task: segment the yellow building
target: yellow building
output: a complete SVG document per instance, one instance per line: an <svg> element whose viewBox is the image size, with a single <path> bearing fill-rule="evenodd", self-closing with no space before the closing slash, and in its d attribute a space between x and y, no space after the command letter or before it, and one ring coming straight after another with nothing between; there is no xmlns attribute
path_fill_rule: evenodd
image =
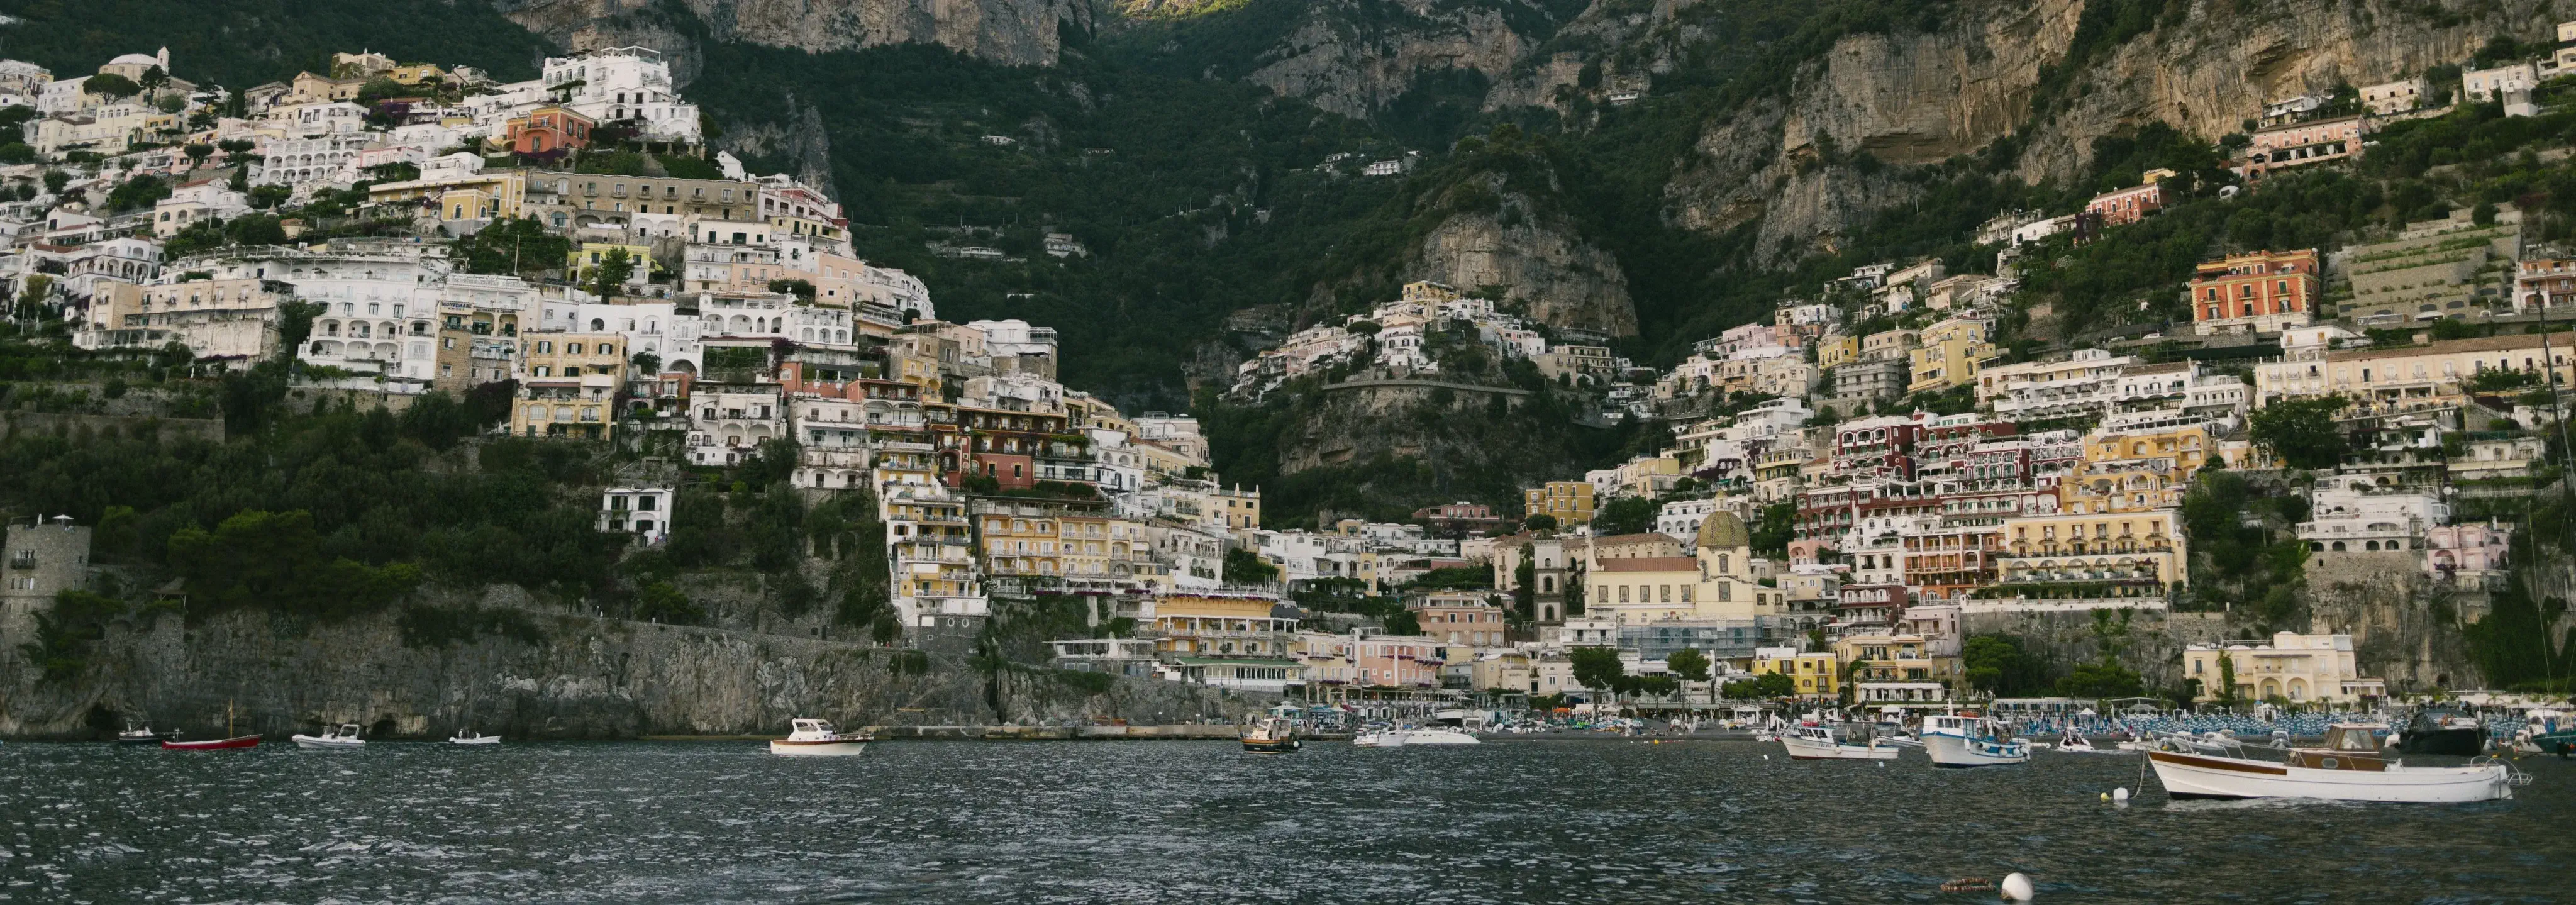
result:
<svg viewBox="0 0 2576 905"><path fill-rule="evenodd" d="M2004 547L1997 565L2004 584L2072 583L2088 586L2117 586L2110 596L2154 596L2173 583L2188 581L2187 563L2188 545L2178 525L2178 509L2126 513L2033 515L2007 518L2001 528Z"/></svg>
<svg viewBox="0 0 2576 905"><path fill-rule="evenodd" d="M1023 575L1056 576L1064 574L1063 558L1059 548L1059 519L1050 516L1010 515L989 513L979 516L984 553L990 570L995 575Z"/></svg>
<svg viewBox="0 0 2576 905"><path fill-rule="evenodd" d="M1826 369L1860 360L1861 350L1860 338L1853 336L1827 337L1816 344L1818 368Z"/></svg>
<svg viewBox="0 0 2576 905"><path fill-rule="evenodd" d="M1539 488L1525 489L1525 510L1528 515L1548 514L1555 518L1560 526L1569 527L1579 524L1588 524L1595 512L1594 486L1584 481L1553 481Z"/></svg>
<svg viewBox="0 0 2576 905"><path fill-rule="evenodd" d="M1222 513L1228 531L1257 530L1261 525L1260 518L1261 490L1256 486L1249 489L1236 485L1232 487L1212 486L1208 494L1211 511Z"/></svg>
<svg viewBox="0 0 2576 905"><path fill-rule="evenodd" d="M1790 677L1794 684L1796 694L1803 697L1826 698L1838 696L1840 689L1839 675L1840 667L1835 654L1827 652L1814 653L1800 653L1785 657L1756 657L1751 664L1751 672L1757 676L1777 673Z"/></svg>
<svg viewBox="0 0 2576 905"><path fill-rule="evenodd" d="M1865 634L1846 636L1835 641L1831 647L1838 664L1844 667L1861 664L1852 674L1854 682L1951 682L1962 676L1959 658L1931 656L1926 638L1919 635L1905 634Z"/></svg>
<svg viewBox="0 0 2576 905"><path fill-rule="evenodd" d="M1199 657L1241 655L1277 657L1289 655L1296 638L1297 620L1271 615L1279 600L1262 595L1185 592L1164 595L1156 601L1153 628L1158 635L1157 652Z"/></svg>
<svg viewBox="0 0 2576 905"><path fill-rule="evenodd" d="M1626 495L1653 498L1670 491L1683 473L1679 459L1667 456L1635 458L1617 467L1617 479L1622 493Z"/></svg>
<svg viewBox="0 0 2576 905"><path fill-rule="evenodd" d="M612 250L623 249L634 264L629 283L638 284L646 282L654 265L648 244L627 244L608 242L584 242L567 252L565 271L576 284L587 283Z"/></svg>
<svg viewBox="0 0 2576 905"><path fill-rule="evenodd" d="M1921 346L1909 352L1911 375L1908 392L1936 391L1974 383L1979 362L1993 356L1994 350L1990 342L1990 325L1988 321L1954 318L1937 323L1921 332Z"/></svg>
<svg viewBox="0 0 2576 905"><path fill-rule="evenodd" d="M2139 512L2180 506L2192 476L2210 459L2218 455L2218 444L2204 422L2120 432L2097 432L2084 440L2085 463L2078 472L2060 480L2060 511L2073 514Z"/></svg>
<svg viewBox="0 0 2576 905"><path fill-rule="evenodd" d="M549 333L530 336L525 344L522 382L513 411L510 433L521 436L569 436L604 439L612 434L617 415L613 407L623 388L627 367L621 335L613 333Z"/></svg>
<svg viewBox="0 0 2576 905"><path fill-rule="evenodd" d="M379 204L436 204L434 218L441 223L476 222L520 218L526 211L527 187L525 171L509 169L454 176L381 183L369 187L369 202Z"/></svg>
<svg viewBox="0 0 2576 905"><path fill-rule="evenodd" d="M1755 578L1748 527L1730 511L1711 512L1700 525L1694 555L1650 555L1666 549L1639 549L1649 555L1597 556L1589 558L1583 580L1587 583L1586 614L1624 624L1697 619L1746 619L1784 614L1787 609L1786 592L1760 585Z"/></svg>

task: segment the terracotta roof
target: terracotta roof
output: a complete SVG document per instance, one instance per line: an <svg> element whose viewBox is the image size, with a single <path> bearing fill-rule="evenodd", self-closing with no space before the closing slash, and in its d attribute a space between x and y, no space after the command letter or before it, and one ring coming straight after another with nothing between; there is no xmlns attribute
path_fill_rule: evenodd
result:
<svg viewBox="0 0 2576 905"><path fill-rule="evenodd" d="M1678 539L1656 532L1637 533L1593 538L1593 546L1603 547L1644 543L1679 543Z"/></svg>
<svg viewBox="0 0 2576 905"><path fill-rule="evenodd" d="M2358 361L2431 355L2532 350L2540 349L2542 342L2542 334L2508 334L2499 336L2437 341L2422 345L2413 345L2387 349L2345 350L2329 351L2328 362ZM2568 349L2576 344L2576 333L2561 331L2547 335L2552 349Z"/></svg>
<svg viewBox="0 0 2576 905"><path fill-rule="evenodd" d="M1607 572L1696 572L1698 568L1697 560L1690 557L1638 557L1632 558L1602 560L1598 564L1599 570Z"/></svg>

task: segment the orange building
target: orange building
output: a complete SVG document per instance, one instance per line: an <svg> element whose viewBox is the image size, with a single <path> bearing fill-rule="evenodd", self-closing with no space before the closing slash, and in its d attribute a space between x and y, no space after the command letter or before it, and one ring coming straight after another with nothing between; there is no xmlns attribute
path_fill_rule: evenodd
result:
<svg viewBox="0 0 2576 905"><path fill-rule="evenodd" d="M513 152L525 154L584 148L588 145L594 121L588 117L564 107L548 105L533 109L525 115L508 120L506 124L506 143Z"/></svg>
<svg viewBox="0 0 2576 905"><path fill-rule="evenodd" d="M2323 286L2316 249L2285 251L2258 251L2200 264L2189 288L2196 333L2203 335L2233 332L2274 333L2311 322Z"/></svg>
<svg viewBox="0 0 2576 905"><path fill-rule="evenodd" d="M2098 215L2103 226L2108 227L2135 223L2160 210L2165 204L2164 186L2155 179L2167 171L2157 171L2148 175L2148 181L2141 185L2098 195L2087 204L2086 211Z"/></svg>

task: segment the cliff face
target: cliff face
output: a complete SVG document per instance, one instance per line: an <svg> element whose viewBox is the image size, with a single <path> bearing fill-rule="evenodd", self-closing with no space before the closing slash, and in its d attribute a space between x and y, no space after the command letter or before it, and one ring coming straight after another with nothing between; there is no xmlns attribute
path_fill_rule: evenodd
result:
<svg viewBox="0 0 2576 905"><path fill-rule="evenodd" d="M92 647L82 676L51 683L23 659L14 637L0 651L0 737L85 737L102 716L180 726L196 739L220 731L226 704L237 705L241 730L281 736L325 724L358 722L377 735L442 736L464 726L517 738L622 738L654 734L782 734L793 716L823 717L845 725L1027 723L1115 715L1146 723L1245 713L1263 704L1202 687L1122 678L1096 696L1046 670L980 671L960 657L933 654L907 668L895 651L858 643L723 629L674 627L539 611L527 613L537 633L488 631L457 640L408 640L398 613L328 624L298 625L262 614L233 612L189 627L175 613L120 626ZM514 594L488 595L486 603L507 608Z"/></svg>
<svg viewBox="0 0 2576 905"><path fill-rule="evenodd" d="M1266 63L1247 78L1277 94L1305 98L1323 109L1366 119L1413 87L1417 75L1430 70L1471 69L1491 77L1511 67L1523 53L1523 41L1498 9L1418 0L1400 0L1405 19L1391 28L1364 28L1355 25L1357 3L1347 2L1314 5L1298 29L1265 56Z"/></svg>
<svg viewBox="0 0 2576 905"><path fill-rule="evenodd" d="M1053 65L1060 54L1059 22L1087 30L1093 24L1091 7L1081 0L682 0L682 5L704 23L716 39L819 52L906 43L935 44L988 61L1014 66ZM677 37L630 15L655 5L653 0L537 0L508 11L512 19L573 49L637 42L636 38ZM648 46L669 47L645 40Z"/></svg>
<svg viewBox="0 0 2576 905"><path fill-rule="evenodd" d="M1530 316L1553 327L1587 330L1611 336L1634 336L1638 327L1626 277L1614 255L1581 239L1580 232L1562 218L1537 215L1525 195L1505 194L1496 213L1456 213L1435 228L1422 242L1403 271L1405 280L1432 280L1464 289L1493 285L1509 287L1511 300L1527 302Z"/></svg>

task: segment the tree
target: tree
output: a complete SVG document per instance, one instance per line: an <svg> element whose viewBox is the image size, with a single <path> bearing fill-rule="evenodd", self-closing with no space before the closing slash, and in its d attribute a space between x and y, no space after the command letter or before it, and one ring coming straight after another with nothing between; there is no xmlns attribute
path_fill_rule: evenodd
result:
<svg viewBox="0 0 2576 905"><path fill-rule="evenodd" d="M1693 648L1684 648L1669 654L1666 661L1668 669L1682 679L1694 682L1705 682L1711 678L1711 664L1706 655Z"/></svg>
<svg viewBox="0 0 2576 905"><path fill-rule="evenodd" d="M0 145L0 164L21 165L35 162L38 156L32 147L22 142L12 141Z"/></svg>
<svg viewBox="0 0 2576 905"><path fill-rule="evenodd" d="M1534 619L1536 615L1535 602L1536 595L1534 557L1524 552L1514 570L1512 595L1514 606L1520 618L1524 620Z"/></svg>
<svg viewBox="0 0 2576 905"><path fill-rule="evenodd" d="M636 263L634 258L624 247L615 247L606 252L594 269L591 282L592 291L602 299L614 298L622 294L625 284L635 273Z"/></svg>
<svg viewBox="0 0 2576 905"><path fill-rule="evenodd" d="M1659 507L1650 499L1639 497L1620 497L1597 510L1591 522L1594 536L1599 537L1644 533L1652 530Z"/></svg>
<svg viewBox="0 0 2576 905"><path fill-rule="evenodd" d="M2013 696L2034 692L2045 686L2046 666L2044 662L2026 652L2017 638L2000 635L1976 635L1967 639L1962 648L1962 664L1966 678L1972 687L1995 696Z"/></svg>
<svg viewBox="0 0 2576 905"><path fill-rule="evenodd" d="M676 624L698 624L705 620L706 612L670 582L654 582L639 590L633 618Z"/></svg>
<svg viewBox="0 0 2576 905"><path fill-rule="evenodd" d="M1389 615L1383 621L1383 629L1390 635L1410 636L1421 635L1422 631L1417 614L1410 610L1402 610Z"/></svg>
<svg viewBox="0 0 2576 905"><path fill-rule="evenodd" d="M226 164L238 164L243 162L243 158L257 147L253 141L246 139L227 139L216 143L215 147L226 155Z"/></svg>
<svg viewBox="0 0 2576 905"><path fill-rule="evenodd" d="M1786 501L1764 507L1758 514L1757 520L1750 533L1750 548L1754 554L1780 559L1786 557L1788 545L1794 539L1797 508L1795 501Z"/></svg>
<svg viewBox="0 0 2576 905"><path fill-rule="evenodd" d="M82 93L114 99L134 96L142 90L141 86L129 78L113 73L101 73L88 77L81 85Z"/></svg>
<svg viewBox="0 0 2576 905"><path fill-rule="evenodd" d="M661 361L658 355L650 352L640 352L631 357L631 363L639 373L649 376L658 374L660 369Z"/></svg>
<svg viewBox="0 0 2576 905"><path fill-rule="evenodd" d="M1553 531L1559 527L1558 521L1553 515L1542 512L1529 515L1524 523L1524 527L1531 531Z"/></svg>
<svg viewBox="0 0 2576 905"><path fill-rule="evenodd" d="M69 173L58 169L48 169L41 178L49 194L60 196L63 192L72 178Z"/></svg>
<svg viewBox="0 0 2576 905"><path fill-rule="evenodd" d="M146 69L136 83L139 90L149 92L155 92L169 85L170 77L162 68L156 65Z"/></svg>
<svg viewBox="0 0 2576 905"><path fill-rule="evenodd" d="M2219 685L2216 694L2218 701L2224 706L2234 706L2238 701L2238 685L2236 681L2236 672L2233 657L2222 650L2218 659Z"/></svg>
<svg viewBox="0 0 2576 905"><path fill-rule="evenodd" d="M1608 696L1614 707L1619 688L1625 685L1626 675L1624 665L1615 647L1572 647L1567 653L1573 677L1578 684L1595 693L1596 713L1602 696Z"/></svg>
<svg viewBox="0 0 2576 905"><path fill-rule="evenodd" d="M816 299L817 288L809 281L801 279L778 279L769 281L767 288L772 293L794 294L810 305Z"/></svg>
<svg viewBox="0 0 2576 905"><path fill-rule="evenodd" d="M2346 401L2339 394L2329 396L2278 400L2254 412L2251 419L2251 436L2254 441L2289 466L2305 469L2322 469L2335 467L2345 449L2345 440L2334 418L2345 407Z"/></svg>
<svg viewBox="0 0 2576 905"><path fill-rule="evenodd" d="M1225 580L1247 583L1264 584L1277 581L1280 574L1279 567L1263 560L1251 550L1242 548L1228 549L1224 562L1222 573Z"/></svg>
<svg viewBox="0 0 2576 905"><path fill-rule="evenodd" d="M248 192L249 202L254 209L267 210L281 206L292 197L293 192L290 186L272 184L253 186Z"/></svg>

